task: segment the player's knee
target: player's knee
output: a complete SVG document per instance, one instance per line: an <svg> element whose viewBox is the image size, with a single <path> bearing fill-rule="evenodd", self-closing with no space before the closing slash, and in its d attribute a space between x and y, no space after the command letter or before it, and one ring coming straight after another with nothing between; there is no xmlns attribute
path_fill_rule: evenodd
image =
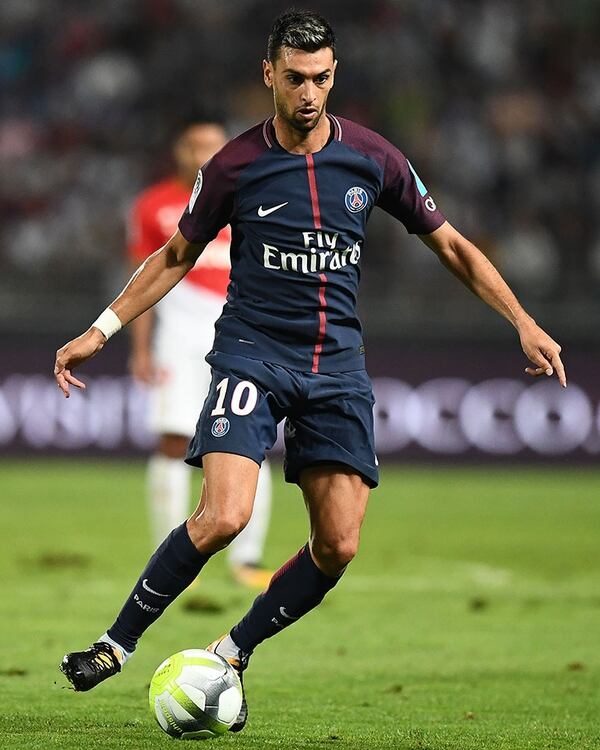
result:
<svg viewBox="0 0 600 750"><path fill-rule="evenodd" d="M245 528L248 520L244 513L236 509L235 511L230 511L219 515L214 524L214 534L228 544Z"/></svg>
<svg viewBox="0 0 600 750"><path fill-rule="evenodd" d="M347 566L355 557L358 551L358 538L352 538L347 538L338 542L334 547L333 554L336 565L341 569Z"/></svg>
<svg viewBox="0 0 600 750"><path fill-rule="evenodd" d="M206 513L188 522L188 530L192 541L198 549L204 552L215 552L224 548L245 528L249 519L246 513L239 509L221 509L215 513Z"/></svg>
<svg viewBox="0 0 600 750"><path fill-rule="evenodd" d="M344 569L353 559L357 553L359 544L359 539L357 534L349 534L342 537L319 540L315 540L312 546L313 554L318 564L326 573L329 572L336 574Z"/></svg>

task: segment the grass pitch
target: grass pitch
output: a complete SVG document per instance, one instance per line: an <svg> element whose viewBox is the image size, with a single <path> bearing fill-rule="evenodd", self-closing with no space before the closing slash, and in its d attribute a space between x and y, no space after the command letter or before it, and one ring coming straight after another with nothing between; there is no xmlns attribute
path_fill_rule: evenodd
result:
<svg viewBox="0 0 600 750"><path fill-rule="evenodd" d="M243 733L210 741L223 748L322 748L427 750L547 748L577 750L600 748L600 472L591 470L511 470L402 468L384 470L381 488L373 493L364 529L362 549L340 585L317 610L258 649L246 678L251 720ZM147 685L161 659L185 647L203 647L235 622L250 603L254 595L230 582L222 556L211 561L198 587L185 593L148 632L124 672L87 694L68 691L56 667L65 651L85 647L108 626L149 555L143 489L143 465L48 462L1 463L0 582L0 747L23 750L99 748L173 749L173 741L161 732L147 708ZM278 481L266 562L275 567L286 559L306 540L306 521L298 490ZM206 610L192 606L197 596L205 597Z"/></svg>

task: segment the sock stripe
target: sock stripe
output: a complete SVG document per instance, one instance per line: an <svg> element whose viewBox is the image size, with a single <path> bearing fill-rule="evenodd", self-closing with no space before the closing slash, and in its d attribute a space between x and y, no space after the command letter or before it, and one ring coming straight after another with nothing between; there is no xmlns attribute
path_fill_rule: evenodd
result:
<svg viewBox="0 0 600 750"><path fill-rule="evenodd" d="M250 654L258 644L291 624L316 607L322 600L327 592L337 584L341 577L330 577L323 573L313 560L307 543L296 555L285 563L274 575L268 588L256 598L250 610L230 632L231 638L243 652Z"/></svg>
<svg viewBox="0 0 600 750"><path fill-rule="evenodd" d="M309 551L308 550L308 543L300 549L292 558L284 563L279 569L275 571L272 577L267 590L270 589L277 580L291 569L294 565L298 563L300 557L305 550Z"/></svg>

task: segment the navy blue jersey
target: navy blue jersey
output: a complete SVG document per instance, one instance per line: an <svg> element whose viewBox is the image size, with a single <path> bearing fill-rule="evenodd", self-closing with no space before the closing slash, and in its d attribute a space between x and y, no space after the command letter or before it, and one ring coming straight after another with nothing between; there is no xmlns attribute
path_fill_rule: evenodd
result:
<svg viewBox="0 0 600 750"><path fill-rule="evenodd" d="M364 350L356 306L366 222L375 205L399 219L411 233L427 234L438 228L445 220L405 156L380 135L351 121L329 115L332 137L318 153L302 155L289 153L277 143L272 117L232 140L201 169L188 206L178 225L182 235L191 243L208 243L228 222L232 228L231 259L232 267L227 301L216 326L215 351L263 360L303 372L326 373L364 369Z"/></svg>

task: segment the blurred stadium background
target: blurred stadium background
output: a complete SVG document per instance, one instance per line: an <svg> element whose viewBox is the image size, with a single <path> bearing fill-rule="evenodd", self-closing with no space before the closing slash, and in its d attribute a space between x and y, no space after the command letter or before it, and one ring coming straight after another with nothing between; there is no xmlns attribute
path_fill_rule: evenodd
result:
<svg viewBox="0 0 600 750"><path fill-rule="evenodd" d="M596 355L600 331L600 6L591 0L514 2L507 0L372 0L351 4L325 0L318 5L337 30L341 65L329 108L381 131L408 154L449 219L496 263L534 317L563 344L572 386L564 394L551 382L533 384L521 375L524 365L513 330L457 284L421 244L381 211L373 215L363 268L362 309L370 370L376 381L379 452L400 457L453 457L594 459L600 449L600 366ZM247 0L162 0L102 1L92 5L70 0L5 0L0 7L0 265L0 444L8 453L86 450L116 452L145 450L149 442L139 417L144 398L125 376L127 337L120 336L88 371L101 378L86 399L76 397L62 409L49 373L54 350L93 320L124 282L125 217L136 193L170 169L169 141L174 127L186 113L201 111L221 116L232 136L266 116L272 106L260 74L260 63L271 18L288 4Z"/></svg>

